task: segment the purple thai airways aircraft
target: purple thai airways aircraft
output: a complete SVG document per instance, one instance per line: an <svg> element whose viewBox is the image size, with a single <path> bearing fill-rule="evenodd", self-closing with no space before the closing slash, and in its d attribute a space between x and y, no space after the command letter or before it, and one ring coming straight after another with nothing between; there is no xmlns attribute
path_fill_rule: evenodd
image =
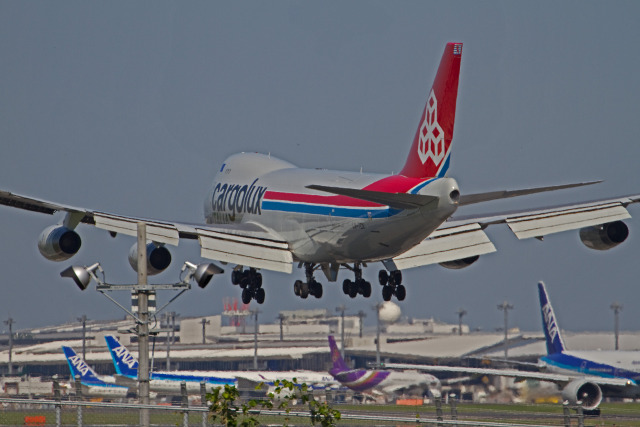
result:
<svg viewBox="0 0 640 427"><path fill-rule="evenodd" d="M415 371L409 372L389 371L358 369L350 369L345 362L340 353L333 336L329 335L328 337L333 365L329 372L332 376L344 386L359 392L366 392L376 390L380 391L386 394L419 390L421 395L426 391L431 395L440 395L440 380L433 375Z"/></svg>
<svg viewBox="0 0 640 427"><path fill-rule="evenodd" d="M231 283L241 286L243 303L255 300L261 305L265 300L261 269L291 273L294 265L304 269L305 280L296 279L292 287L295 294L304 299L311 295L320 299L324 288L314 275L320 271L328 282L337 282L340 269L354 276L342 281L342 291L353 299L359 294L366 298L372 294L371 283L363 279L362 268L375 263L382 263L378 276L383 299L389 301L394 295L400 302L406 298L406 289L402 282L402 270L432 264L452 269L464 268L475 262L479 256L497 250L484 231L489 225L506 223L519 239L536 238L562 231L579 229L582 242L592 249L609 249L627 239L628 228L621 220L631 217L625 207L640 200L640 194L584 203L482 215L452 216L458 209L471 204L588 184L584 183L464 195L455 179L446 176L450 162L463 43L447 43L411 144L404 164L395 175L301 168L267 154L243 153L232 155L220 164L204 204L204 221L199 224L131 217L57 203L0 190L0 204L46 214L65 213L59 223L48 227L41 233L38 248L44 257L53 261L67 260L79 251L82 241L75 228L82 223L106 230L112 234L137 235L137 223L146 223L148 274L157 274L170 266L171 254L165 245L177 245L182 240L198 241L202 257L231 265ZM136 242L129 253L130 264L136 266L138 249ZM206 277L222 272L221 268L211 265ZM361 142L360 147L371 146L371 141Z"/></svg>

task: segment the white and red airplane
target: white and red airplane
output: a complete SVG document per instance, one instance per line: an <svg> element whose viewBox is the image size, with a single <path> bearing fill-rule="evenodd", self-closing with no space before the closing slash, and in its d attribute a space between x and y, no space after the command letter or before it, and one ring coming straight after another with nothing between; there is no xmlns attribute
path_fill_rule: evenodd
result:
<svg viewBox="0 0 640 427"><path fill-rule="evenodd" d="M313 275L320 270L329 282L337 282L339 269L349 269L355 278L343 280L343 291L351 297L372 295L371 284L362 278L362 268L373 262L381 262L384 267L378 274L384 300L390 300L394 294L401 301L407 296L400 270L436 263L448 268L463 268L475 262L479 256L496 250L484 231L491 224L506 223L520 240L578 228L584 245L596 249L607 249L625 241L629 228L620 220L630 218L626 205L640 201L640 194L591 202L484 216L451 217L458 208L469 204L590 184L594 182L465 195L461 193L455 179L445 176L449 168L463 43L447 43L406 161L399 174L389 175L302 168L265 154L243 153L231 156L222 163L204 205L204 224L193 224L131 217L70 206L0 191L0 204L48 214L63 211L65 215L61 222L42 231L38 246L43 256L54 261L66 260L79 251L81 240L75 229L81 222L116 233L136 236L136 223L142 221L147 225L149 274L157 273L168 267L172 257L165 245L177 245L181 239L199 240L202 257L234 265L230 280L242 288L242 301L247 304L254 298L260 305L266 299L260 269L292 273L294 263L304 268L306 280L294 280L294 293L302 298L323 296L323 288ZM137 259L135 244L130 253L132 264Z"/></svg>

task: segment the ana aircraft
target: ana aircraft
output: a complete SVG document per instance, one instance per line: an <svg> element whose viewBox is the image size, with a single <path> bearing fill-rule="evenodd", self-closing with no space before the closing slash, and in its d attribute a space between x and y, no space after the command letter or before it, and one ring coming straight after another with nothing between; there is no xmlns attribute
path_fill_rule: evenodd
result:
<svg viewBox="0 0 640 427"><path fill-rule="evenodd" d="M578 228L582 242L592 249L609 249L624 241L629 230L621 220L631 217L625 207L640 200L640 194L592 202L483 216L452 217L459 207L475 203L590 184L594 182L463 195L455 179L446 176L450 162L463 43L447 43L405 163L397 175L299 168L288 162L265 154L243 153L230 156L220 166L204 203L204 223L198 224L137 218L56 203L0 190L0 204L46 214L65 213L60 223L47 228L41 233L38 246L42 256L53 261L67 260L79 251L82 241L76 229L80 223L108 230L114 236L119 233L136 236L136 223L145 222L148 236L147 254L149 274L157 274L170 266L171 256L166 245L177 245L181 239L198 240L202 257L232 265L231 282L242 287L242 302L249 303L252 299L261 304L266 300L260 269L291 273L294 265L304 269L305 280L295 280L292 291L301 298L322 297L323 287L314 275L320 270L329 282L337 282L340 269L350 270L354 277L342 281L342 291L354 299L359 294L369 298L372 292L371 284L362 277L362 267L380 261L383 266L378 275L384 300L405 300L406 289L402 282L401 270L436 263L448 268L457 269L469 266L481 256L496 250L484 231L488 225L506 223L520 240ZM136 266L137 248L135 243L129 254L130 264ZM223 271L218 267L212 269L209 276Z"/></svg>
<svg viewBox="0 0 640 427"><path fill-rule="evenodd" d="M114 377L99 376L84 360L81 356L77 355L71 347L62 346L62 348L73 378L78 374L80 377L80 382L82 386L82 394L86 396L93 396L117 398L125 398L128 392L128 387L115 384ZM73 380L71 384L76 384Z"/></svg>
<svg viewBox="0 0 640 427"><path fill-rule="evenodd" d="M544 282L540 282L538 286L543 328L546 341L547 355L540 359L539 367L551 372L532 372L509 369L491 369L387 363L382 365L387 368L396 369L414 369L431 372L454 372L483 375L498 375L523 379L532 379L553 382L562 386L562 398L575 405L580 399L584 408L588 410L595 410L602 400L603 395L634 398L640 397L640 388L637 384L640 380L640 352L634 351L568 351L562 338L555 314L545 288Z"/></svg>
<svg viewBox="0 0 640 427"><path fill-rule="evenodd" d="M208 388L222 386L227 384L242 388L242 383L254 389L257 384L263 383L271 388L276 380L288 380L299 384L306 383L310 389L316 389L339 388L339 383L325 374L312 371L222 371L152 371L150 375L150 389L157 392L171 392L175 393L180 391L180 383L185 382L189 393L200 393L200 383L204 382ZM138 360L114 336L109 335L105 337L116 371L116 382L124 385L133 386L137 383Z"/></svg>
<svg viewBox="0 0 640 427"><path fill-rule="evenodd" d="M334 337L330 335L328 338L333 365L329 373L344 386L355 391L362 392L379 391L386 394L391 394L401 392L406 392L418 390L421 396L426 390L431 395L440 396L440 381L433 375L416 372L404 372L377 370L357 369L350 369L342 357L340 352L336 344Z"/></svg>

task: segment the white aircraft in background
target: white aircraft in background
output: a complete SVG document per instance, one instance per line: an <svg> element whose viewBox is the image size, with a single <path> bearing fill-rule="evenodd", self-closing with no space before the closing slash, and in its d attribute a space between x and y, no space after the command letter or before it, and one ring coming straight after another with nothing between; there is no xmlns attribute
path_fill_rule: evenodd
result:
<svg viewBox="0 0 640 427"><path fill-rule="evenodd" d="M75 387L75 383L74 379L76 375L80 375L80 381L82 388L82 394L85 396L94 396L116 398L124 398L128 393L128 387L116 384L114 377L101 376L96 373L84 360L81 356L77 355L71 347L62 346L64 354L71 372L72 382L69 384Z"/></svg>
<svg viewBox="0 0 640 427"><path fill-rule="evenodd" d="M273 387L276 380L286 380L300 384L306 384L311 389L335 389L340 387L340 383L328 375L312 371L152 371L150 375L150 389L156 392L175 393L180 393L181 383L185 383L188 393L200 394L200 383L204 382L208 392L213 387L220 387L226 384L235 386L242 389L248 387L253 390L258 384L263 383L269 388ZM133 387L137 387L138 361L114 336L106 335L105 339L116 370L116 383Z"/></svg>
<svg viewBox="0 0 640 427"><path fill-rule="evenodd" d="M343 292L351 297L372 295L371 284L362 278L362 267L379 261L385 267L378 272L383 299L389 301L394 294L399 301L406 297L401 270L436 263L453 270L469 266L481 256L496 250L484 231L488 225L506 223L520 240L579 228L581 241L592 249L609 249L624 241L629 230L621 220L631 217L625 207L640 200L640 194L598 201L491 215L451 217L459 207L475 203L590 184L594 182L463 195L455 179L444 176L449 168L463 43L447 43L405 163L398 175L391 175L299 168L288 162L265 154L243 153L228 157L220 166L204 205L204 223L197 224L138 218L91 210L0 191L0 204L46 214L65 213L60 223L46 228L40 236L38 247L43 256L52 261L65 261L79 251L82 241L75 228L81 223L107 230L114 236L119 233L135 236L137 222L146 222L148 267L149 274L157 274L169 266L172 257L165 245L177 245L181 239L198 240L202 257L232 265L231 282L242 287L242 301L247 304L254 298L260 305L266 299L260 269L291 273L294 263L305 271L305 280L295 280L293 292L302 298L323 296L323 288L313 275L320 270L329 282L336 282L340 268L353 272L354 280L347 278L342 283ZM136 266L137 248L135 243L129 254L130 264ZM207 277L223 271L212 266Z"/></svg>
<svg viewBox="0 0 640 427"><path fill-rule="evenodd" d="M532 379L553 382L562 386L562 398L575 405L580 399L585 410L595 410L602 401L603 395L630 398L640 398L640 351L567 351L546 290L544 283L540 282L538 286L543 327L547 349L547 355L541 358L539 366L551 373L522 371L513 369L494 369L387 363L381 364L387 369L413 369L430 372L456 372L468 374L505 376L521 379Z"/></svg>

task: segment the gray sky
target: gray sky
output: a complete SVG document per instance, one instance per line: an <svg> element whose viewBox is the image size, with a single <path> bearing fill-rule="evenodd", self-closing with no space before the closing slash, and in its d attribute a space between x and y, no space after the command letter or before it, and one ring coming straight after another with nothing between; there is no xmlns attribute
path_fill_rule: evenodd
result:
<svg viewBox="0 0 640 427"><path fill-rule="evenodd" d="M213 176L227 156L239 151L267 152L301 166L389 173L402 167L446 41L464 42L450 174L467 193L602 179L606 182L593 187L488 204L474 208L476 213L640 193L639 82L640 3L634 2L411 2L44 2L0 1L0 188L58 202L129 215L196 222L202 220L203 201ZM589 251L572 232L519 242L503 225L487 229L498 250L466 269L454 272L436 265L404 271L409 298L401 304L405 316L457 321L456 309L466 308L469 326L492 330L503 322L496 305L506 299L515 306L509 319L522 329L540 331L536 281L546 281L562 328L572 330L610 330L613 326L612 301L622 301L621 328L638 329L640 312L633 309L640 296L638 285L639 221L632 217L628 242L608 252ZM118 318L124 314L92 287L82 293L58 273L69 265L101 262L111 283L134 282L136 277L126 261L133 237L110 238L105 231L82 226L83 247L78 255L65 263L54 263L41 258L35 245L41 230L60 219L0 206L1 320L12 317L17 329L75 320L82 313L93 319ZM353 313L365 309L373 322L372 304L381 299L375 264L364 271L375 288L372 298L351 300L340 291L344 274L335 285L325 283L324 299L301 300L293 295L292 283L304 273L296 269L292 275L265 272L267 302L261 307L263 319L273 320L280 310L298 308L329 308L345 303ZM240 295L226 274L215 278L206 290L195 288L171 306L184 316L220 314L223 297ZM184 242L174 253L174 266L152 281L174 282L184 259L200 261L197 243ZM631 215L640 217L640 207L630 207ZM126 304L128 295L114 294ZM173 294L161 294L164 302Z"/></svg>

